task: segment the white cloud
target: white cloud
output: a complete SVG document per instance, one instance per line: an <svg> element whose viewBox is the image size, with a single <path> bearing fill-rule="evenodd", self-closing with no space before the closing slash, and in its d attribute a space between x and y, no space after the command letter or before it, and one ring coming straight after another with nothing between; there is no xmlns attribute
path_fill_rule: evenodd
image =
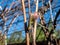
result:
<svg viewBox="0 0 60 45"><path fill-rule="evenodd" d="M2 7L0 5L0 10L2 10Z"/></svg>

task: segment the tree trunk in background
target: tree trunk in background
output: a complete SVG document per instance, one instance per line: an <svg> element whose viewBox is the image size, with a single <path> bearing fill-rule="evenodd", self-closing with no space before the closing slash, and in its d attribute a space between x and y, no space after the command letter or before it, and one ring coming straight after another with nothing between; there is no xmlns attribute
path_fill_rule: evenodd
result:
<svg viewBox="0 0 60 45"><path fill-rule="evenodd" d="M24 15L24 24L26 36L26 45L30 45L29 42L29 32L27 26L26 18L26 14L25 9L24 0L22 0L22 3Z"/></svg>
<svg viewBox="0 0 60 45"><path fill-rule="evenodd" d="M36 45L36 33L37 23L37 19L35 19L34 24L33 35L33 45ZM38 11L38 5L39 1L37 0L33 0L37 3L34 4L36 4L36 8L35 12L37 13ZM37 14L37 15L38 15L39 14Z"/></svg>
<svg viewBox="0 0 60 45"><path fill-rule="evenodd" d="M4 37L4 45L7 45L7 37L5 32Z"/></svg>
<svg viewBox="0 0 60 45"><path fill-rule="evenodd" d="M60 45L60 39L59 41L59 45Z"/></svg>
<svg viewBox="0 0 60 45"><path fill-rule="evenodd" d="M33 35L33 45L36 45L36 31L37 25L37 21L35 20L34 24Z"/></svg>
<svg viewBox="0 0 60 45"><path fill-rule="evenodd" d="M29 43L29 33L26 33L26 41L27 45L31 45Z"/></svg>

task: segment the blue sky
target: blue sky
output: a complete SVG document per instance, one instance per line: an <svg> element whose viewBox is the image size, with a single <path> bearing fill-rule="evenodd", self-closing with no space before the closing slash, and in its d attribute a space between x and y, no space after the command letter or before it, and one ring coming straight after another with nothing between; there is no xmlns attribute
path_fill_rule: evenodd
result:
<svg viewBox="0 0 60 45"><path fill-rule="evenodd" d="M24 19L23 16L19 16L19 17L17 17L17 19L15 21L12 26L10 28L8 32L8 34L9 34L13 32L16 30L16 31L24 30L24 22L23 21ZM14 2L17 2L15 0L0 0L0 5L1 7L4 8L5 5L8 4L8 6L7 6L8 9L10 7L10 5L14 1ZM48 11L47 13L45 13L45 16L44 16L46 20L45 21L46 21L46 24L48 22L50 16L49 15L50 15L50 11ZM55 17L55 12L57 12L60 9L60 7L54 9L52 9L56 11L53 11L53 15ZM57 3L56 3L55 7L57 6L60 6L60 0L57 0ZM39 3L39 9L42 6L42 3ZM9 24L12 19L11 19L7 21L7 24ZM35 9L35 5L34 8L32 8L32 10L34 12ZM24 31L22 32L25 37L25 32ZM57 29L60 29L60 27L59 27L60 25L59 26L57 26ZM28 12L28 8L26 9L26 12ZM29 17L27 13L27 19ZM30 2L33 3L33 2ZM7 2L7 1L9 1ZM33 0L32 0L33 1ZM3 3L3 4L2 3Z"/></svg>

